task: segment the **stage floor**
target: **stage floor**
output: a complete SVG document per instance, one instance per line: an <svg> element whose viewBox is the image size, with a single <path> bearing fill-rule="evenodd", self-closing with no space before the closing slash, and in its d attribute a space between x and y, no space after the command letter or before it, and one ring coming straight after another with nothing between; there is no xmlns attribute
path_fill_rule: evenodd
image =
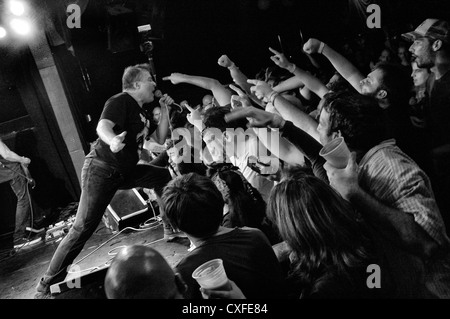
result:
<svg viewBox="0 0 450 319"><path fill-rule="evenodd" d="M190 242L187 238L180 238L168 243L163 238L163 224L156 224L155 227L137 231L128 229L115 233L104 225L103 220L94 234L88 241L80 254L75 261L78 266L65 279L70 280L80 276L82 277L108 267L111 260L121 247L134 244L148 245L159 251L166 259L171 266L175 265L183 256L187 254ZM23 248L14 255L0 261L0 299L33 299L39 278L46 270L52 256L62 238L50 241L42 241L32 246ZM81 289L72 289L54 296L61 299L74 298L99 298L99 286L97 282L95 287L91 287L87 290L84 285Z"/></svg>

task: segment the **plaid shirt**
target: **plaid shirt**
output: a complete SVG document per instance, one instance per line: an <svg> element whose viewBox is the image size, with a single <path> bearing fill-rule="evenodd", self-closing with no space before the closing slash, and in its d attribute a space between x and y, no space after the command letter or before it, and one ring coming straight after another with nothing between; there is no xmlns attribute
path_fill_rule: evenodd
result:
<svg viewBox="0 0 450 319"><path fill-rule="evenodd" d="M449 245L450 241L446 234L444 223L435 200L430 181L427 175L420 169L416 163L398 148L395 144L395 140L391 139L383 142L374 147L365 154L360 163L359 182L363 189L385 205L403 212L413 214L416 223L422 227L426 232L430 236L441 246L445 247Z"/></svg>

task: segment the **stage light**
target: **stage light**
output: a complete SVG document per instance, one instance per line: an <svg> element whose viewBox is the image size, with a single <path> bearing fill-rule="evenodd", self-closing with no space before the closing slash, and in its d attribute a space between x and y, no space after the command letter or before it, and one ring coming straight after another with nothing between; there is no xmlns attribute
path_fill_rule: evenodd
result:
<svg viewBox="0 0 450 319"><path fill-rule="evenodd" d="M12 0L9 2L9 6L10 10L14 15L19 16L23 15L24 11L25 13L25 8L22 2L14 0Z"/></svg>
<svg viewBox="0 0 450 319"><path fill-rule="evenodd" d="M7 33L5 28L1 27L0 28L0 39L4 38L5 36L6 38Z"/></svg>
<svg viewBox="0 0 450 319"><path fill-rule="evenodd" d="M31 27L28 21L21 19L13 19L10 21L10 25L11 27L17 34L22 35L26 35L30 33Z"/></svg>

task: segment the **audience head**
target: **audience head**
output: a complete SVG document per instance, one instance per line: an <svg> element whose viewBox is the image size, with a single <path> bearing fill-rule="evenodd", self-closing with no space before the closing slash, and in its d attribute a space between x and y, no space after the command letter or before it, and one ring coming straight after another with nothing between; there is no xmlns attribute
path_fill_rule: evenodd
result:
<svg viewBox="0 0 450 319"><path fill-rule="evenodd" d="M412 65L412 72L411 76L415 87L424 87L429 77L431 72L430 69L426 68L419 68L416 62L412 62L411 67Z"/></svg>
<svg viewBox="0 0 450 319"><path fill-rule="evenodd" d="M386 126L383 115L383 111L378 105L377 101L372 97L362 95L356 92L346 91L340 92L330 92L326 94L321 102L321 107L319 120L319 124L317 128L322 146L337 137L342 136L350 149L365 152L382 141L386 138Z"/></svg>
<svg viewBox="0 0 450 319"><path fill-rule="evenodd" d="M223 132L228 128L234 128L232 129L242 128L243 130L247 129L247 120L232 121L235 123L227 123L225 120L225 115L231 112L231 106L223 106L225 107L212 108L204 112L203 117L203 122L205 127L212 128L217 128Z"/></svg>
<svg viewBox="0 0 450 319"><path fill-rule="evenodd" d="M106 295L108 299L183 299L183 294L185 290L185 285L180 276L176 274L161 254L156 250L150 247L142 245L131 245L120 250L113 260L107 272L104 285Z"/></svg>
<svg viewBox="0 0 450 319"><path fill-rule="evenodd" d="M371 246L365 228L359 221L359 217L349 202L345 201L331 186L318 178L309 174L298 173L295 177L286 177L272 189L269 199L267 213L269 217L278 228L282 237L287 243L292 251L291 257L293 277L300 280L304 285L306 291L314 290L314 285L323 274L330 271L338 271L345 273L348 268L362 266L370 257Z"/></svg>
<svg viewBox="0 0 450 319"><path fill-rule="evenodd" d="M397 50L397 55L399 60L402 65L409 66L411 62L411 58L410 54L408 50L408 45L404 42L403 41L399 43Z"/></svg>
<svg viewBox="0 0 450 319"><path fill-rule="evenodd" d="M155 106L152 111L152 119L155 124L159 124L160 120L161 112L161 108L159 106Z"/></svg>
<svg viewBox="0 0 450 319"><path fill-rule="evenodd" d="M259 228L265 216L266 204L258 190L251 185L245 178L236 166L224 164L217 165L211 165L207 171L207 175L214 183L222 194L224 202L228 205L231 223L235 227L241 227L245 226Z"/></svg>
<svg viewBox="0 0 450 319"><path fill-rule="evenodd" d="M283 68L281 68L277 66L271 66L269 67L261 69L257 74L256 73L255 79L263 81L267 83L272 87L276 86L277 85L281 82L291 77L292 75L291 73Z"/></svg>
<svg viewBox="0 0 450 319"><path fill-rule="evenodd" d="M361 81L361 94L375 97L379 102L380 107L387 108L392 106L399 107L407 103L408 98L411 86L412 86L411 79L408 73L400 64L386 63L378 63L372 72L367 77L367 78Z"/></svg>
<svg viewBox="0 0 450 319"><path fill-rule="evenodd" d="M423 22L414 31L403 34L403 38L413 43L408 50L412 53L413 59L417 64L419 68L431 68L435 65L437 54L443 54L447 57L450 57L450 25L447 21L435 19L427 19Z"/></svg>
<svg viewBox="0 0 450 319"><path fill-rule="evenodd" d="M380 54L380 55L378 58L378 62L384 63L393 62L394 58L394 53L389 48L385 47L384 47Z"/></svg>
<svg viewBox="0 0 450 319"><path fill-rule="evenodd" d="M222 195L210 178L194 173L190 173L178 177L169 182L163 191L162 198L164 212L173 227L182 231L188 235L200 238L208 237L217 231L222 222L224 201Z"/></svg>
<svg viewBox="0 0 450 319"><path fill-rule="evenodd" d="M335 72L326 85L326 86L330 91L337 92L347 90L351 90L353 89L349 82L338 72Z"/></svg>
<svg viewBox="0 0 450 319"><path fill-rule="evenodd" d="M218 105L217 101L216 100L212 95L208 94L202 98L202 110L205 111Z"/></svg>

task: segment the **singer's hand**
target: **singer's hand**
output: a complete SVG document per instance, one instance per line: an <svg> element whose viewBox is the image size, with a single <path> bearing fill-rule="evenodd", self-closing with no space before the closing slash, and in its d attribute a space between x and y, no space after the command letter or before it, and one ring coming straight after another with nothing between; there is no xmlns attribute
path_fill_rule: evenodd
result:
<svg viewBox="0 0 450 319"><path fill-rule="evenodd" d="M184 74L178 73L173 73L169 76L163 77L163 79L161 80L167 81L171 81L171 83L175 85L180 83L184 82Z"/></svg>
<svg viewBox="0 0 450 319"><path fill-rule="evenodd" d="M166 94L165 94L160 98L159 103L162 109L161 112L165 111L166 109L165 110L166 105L169 106L173 104L174 102L173 98L172 98Z"/></svg>
<svg viewBox="0 0 450 319"><path fill-rule="evenodd" d="M111 140L110 145L110 150L114 153L116 153L123 149L125 145L123 142L127 133L126 131L125 131L118 135L117 135Z"/></svg>
<svg viewBox="0 0 450 319"><path fill-rule="evenodd" d="M22 157L21 164L26 167L31 163L31 160L30 159L26 157Z"/></svg>

